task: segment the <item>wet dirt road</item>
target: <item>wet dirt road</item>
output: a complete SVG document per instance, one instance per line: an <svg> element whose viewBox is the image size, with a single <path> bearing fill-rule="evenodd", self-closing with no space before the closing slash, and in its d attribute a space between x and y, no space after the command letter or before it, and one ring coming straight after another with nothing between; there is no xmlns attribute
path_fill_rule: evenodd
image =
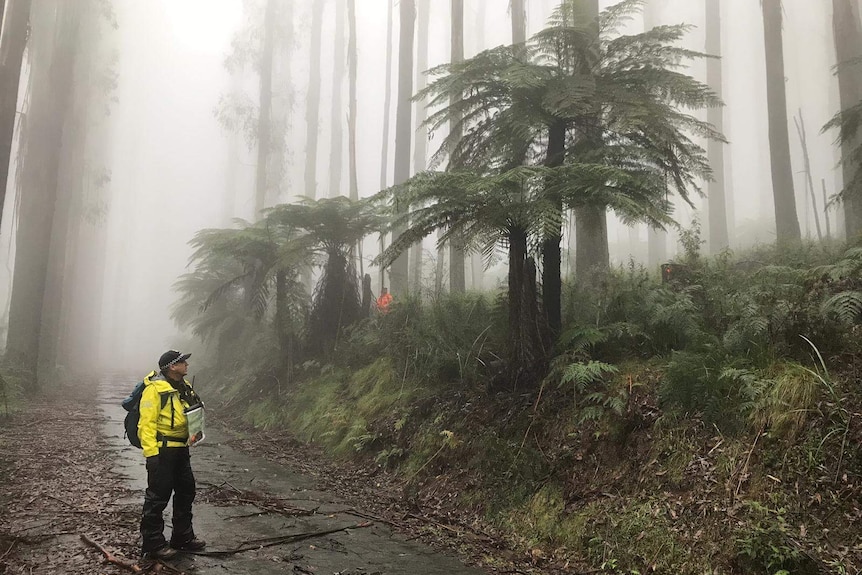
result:
<svg viewBox="0 0 862 575"><path fill-rule="evenodd" d="M285 467L237 450L228 445L233 435L209 423L206 442L192 449L192 462L199 488L199 495L194 508L196 533L208 542L208 551L234 550L244 542L294 534L326 531L360 524L366 520L346 511L351 507L333 495L317 490L313 478L300 475ZM296 573L336 575L443 575L479 575L485 572L466 567L454 558L441 555L431 549L392 532L384 523L372 522L372 526L347 530L302 541L277 545L226 556L183 556L171 563L180 570L202 574L255 574ZM142 502L145 485L145 469L140 451L129 445L123 437L123 420L125 413L119 404L128 391L102 384L99 395L99 406L104 416L103 432L116 455L117 471L125 477L130 487L140 494L138 501ZM226 489L261 493L283 505L315 511L309 516L291 517L276 513L261 513L261 508L252 503L218 506L206 501L208 490L222 492ZM170 504L166 516L166 537L170 537Z"/></svg>

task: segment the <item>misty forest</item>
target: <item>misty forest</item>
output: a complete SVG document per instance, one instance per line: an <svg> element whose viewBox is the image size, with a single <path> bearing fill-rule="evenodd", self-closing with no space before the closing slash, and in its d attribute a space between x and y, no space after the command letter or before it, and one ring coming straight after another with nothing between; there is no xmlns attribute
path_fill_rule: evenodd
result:
<svg viewBox="0 0 862 575"><path fill-rule="evenodd" d="M0 573L554 573L811 575L862 573L862 123L862 1L846 0L0 0L0 344ZM206 404L209 439L191 452L199 487L194 511L213 552L171 563L138 563L143 459L121 436L119 402L169 348L191 353L189 377Z"/></svg>

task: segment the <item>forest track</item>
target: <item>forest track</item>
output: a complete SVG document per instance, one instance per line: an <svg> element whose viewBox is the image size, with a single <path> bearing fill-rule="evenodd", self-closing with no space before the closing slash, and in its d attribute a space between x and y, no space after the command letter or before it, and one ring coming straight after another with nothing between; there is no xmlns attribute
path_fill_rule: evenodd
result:
<svg viewBox="0 0 862 575"><path fill-rule="evenodd" d="M208 541L208 555L184 555L167 565L138 564L139 541L138 527L144 484L143 457L122 437L124 412L119 404L128 391L106 383L100 386L98 396L65 390L51 399L33 401L11 416L0 418L0 573L54 573L79 574L147 572L220 573L301 573L351 575L429 574L478 575L482 572L413 540L410 533L395 533L386 519L364 511L317 486L318 479L234 447L230 444L254 445L254 438L239 439L223 430L209 428L206 442L193 450L193 466L199 486L194 510L196 532ZM108 564L107 554L119 564ZM166 517L169 538L169 510Z"/></svg>

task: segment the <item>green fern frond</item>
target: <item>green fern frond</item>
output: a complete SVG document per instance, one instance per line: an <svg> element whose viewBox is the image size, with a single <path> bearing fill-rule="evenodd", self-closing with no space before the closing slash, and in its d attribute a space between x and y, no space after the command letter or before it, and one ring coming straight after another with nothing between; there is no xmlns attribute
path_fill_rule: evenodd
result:
<svg viewBox="0 0 862 575"><path fill-rule="evenodd" d="M840 322L849 325L853 325L857 323L862 315L862 292L858 291L846 291L834 295L822 303L821 309L823 313L834 318Z"/></svg>
<svg viewBox="0 0 862 575"><path fill-rule="evenodd" d="M559 384L561 386L573 383L576 393L580 393L584 391L587 385L600 381L608 375L612 375L618 373L618 368L612 365L595 361L591 361L584 363L576 363L568 365L563 371Z"/></svg>
<svg viewBox="0 0 862 575"><path fill-rule="evenodd" d="M609 336L607 328L603 328L588 326L576 326L564 332L560 337L557 344L559 349L564 350L570 353L574 351L582 351L592 347L599 343L607 341Z"/></svg>

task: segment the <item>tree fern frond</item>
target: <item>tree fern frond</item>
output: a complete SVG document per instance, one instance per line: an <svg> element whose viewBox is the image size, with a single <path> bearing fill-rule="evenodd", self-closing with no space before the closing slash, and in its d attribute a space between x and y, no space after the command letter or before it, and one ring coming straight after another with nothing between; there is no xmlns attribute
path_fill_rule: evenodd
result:
<svg viewBox="0 0 862 575"><path fill-rule="evenodd" d="M862 314L862 292L858 291L846 291L834 295L823 302L821 309L823 313L836 319L840 322L849 325L853 325L857 323Z"/></svg>

